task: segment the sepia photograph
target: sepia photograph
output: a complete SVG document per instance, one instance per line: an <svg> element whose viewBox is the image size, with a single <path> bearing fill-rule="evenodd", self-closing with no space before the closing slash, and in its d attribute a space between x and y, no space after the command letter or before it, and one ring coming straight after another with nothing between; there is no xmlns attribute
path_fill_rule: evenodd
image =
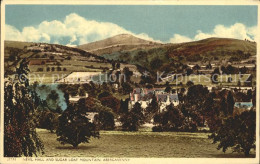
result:
<svg viewBox="0 0 260 164"><path fill-rule="evenodd" d="M63 3L57 0L52 4L39 1L19 2L4 0L1 4L1 147L0 163L70 162L131 163L171 162L178 159L178 163L196 160L203 162L234 163L259 163L259 157L259 79L257 56L259 36L259 3L255 2L222 4L218 3L173 3L151 1L151 3L129 2L125 4L121 2L73 2Z"/></svg>

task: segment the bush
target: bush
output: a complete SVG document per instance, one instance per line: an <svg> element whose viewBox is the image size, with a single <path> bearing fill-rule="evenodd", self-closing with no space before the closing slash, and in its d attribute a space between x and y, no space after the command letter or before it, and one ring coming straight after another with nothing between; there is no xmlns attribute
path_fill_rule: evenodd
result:
<svg viewBox="0 0 260 164"><path fill-rule="evenodd" d="M154 126L153 128L152 126L152 131L155 132L163 132L163 130L162 126Z"/></svg>
<svg viewBox="0 0 260 164"><path fill-rule="evenodd" d="M75 149L81 143L88 143L90 139L90 137L99 138L99 133L97 129L95 124L90 122L85 113L83 113L71 106L69 106L63 113L59 118L59 125L56 131L57 136L58 136L57 140L62 144L71 144Z"/></svg>

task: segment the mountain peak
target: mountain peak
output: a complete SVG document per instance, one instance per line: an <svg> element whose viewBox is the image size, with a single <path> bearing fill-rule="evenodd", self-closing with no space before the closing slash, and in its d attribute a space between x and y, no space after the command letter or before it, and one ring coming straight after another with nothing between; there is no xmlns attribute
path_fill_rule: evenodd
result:
<svg viewBox="0 0 260 164"><path fill-rule="evenodd" d="M124 50L128 49L126 47L133 49L133 48L143 46L148 46L150 47L154 45L160 45L162 44L151 41L139 38L131 34L125 33L122 34L119 34L102 40L78 46L78 48L79 48L86 51L94 52L99 51L102 49L115 49L117 46L117 49L120 49L120 47L124 47Z"/></svg>

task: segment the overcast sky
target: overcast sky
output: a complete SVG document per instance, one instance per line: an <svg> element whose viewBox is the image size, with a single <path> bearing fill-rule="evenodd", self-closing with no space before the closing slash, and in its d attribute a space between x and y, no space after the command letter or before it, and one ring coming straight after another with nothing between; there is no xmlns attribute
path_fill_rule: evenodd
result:
<svg viewBox="0 0 260 164"><path fill-rule="evenodd" d="M74 5L6 5L6 40L10 40L55 43L66 45L79 45L95 41L123 33L127 33L132 34L141 38L161 42L169 42L176 43L204 39L210 37L225 37L241 39L246 39L254 40L256 35L257 27L257 6L166 6L138 6L130 5L126 6L114 5L107 6L99 5L82 5L80 6Z"/></svg>

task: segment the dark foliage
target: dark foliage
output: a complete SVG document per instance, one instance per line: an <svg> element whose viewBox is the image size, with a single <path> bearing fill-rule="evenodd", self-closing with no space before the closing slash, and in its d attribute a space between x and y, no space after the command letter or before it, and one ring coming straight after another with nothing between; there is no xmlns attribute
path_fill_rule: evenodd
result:
<svg viewBox="0 0 260 164"><path fill-rule="evenodd" d="M132 109L121 117L120 120L122 124L122 130L125 131L138 131L139 128L144 122L145 117L144 116L142 112L141 104L137 102L134 106L133 109Z"/></svg>
<svg viewBox="0 0 260 164"><path fill-rule="evenodd" d="M154 126L152 130L157 132L160 131L188 131L192 132L197 131L197 126L195 122L191 121L190 121L183 115L182 111L175 107L173 106L175 105L171 104L170 105L166 107L166 111L159 113L154 116L154 124L157 126Z"/></svg>
<svg viewBox="0 0 260 164"><path fill-rule="evenodd" d="M244 152L245 156L248 156L252 148L255 149L256 133L256 112L252 110L248 111L244 111L241 115L237 115L234 117L230 117L224 120L224 121L221 125L209 138L213 139L213 143L218 143L219 141L218 149L222 149L223 153L224 152L230 147L232 148L234 152Z"/></svg>
<svg viewBox="0 0 260 164"><path fill-rule="evenodd" d="M16 81L12 82L10 81L6 81L4 91L5 91L4 100L4 156L8 157L29 156L37 155L38 152L43 153L44 147L41 141L36 132L36 126L35 122L33 118L38 106L42 103L35 91L29 89L29 82L26 77L28 73L29 69L28 70L27 64L25 60L20 63L20 67L16 71L20 78Z"/></svg>
<svg viewBox="0 0 260 164"><path fill-rule="evenodd" d="M58 136L57 140L62 144L70 144L75 148L81 143L88 143L90 138L90 137L99 138L99 133L97 129L95 124L90 122L85 113L83 113L71 106L69 106L63 113L59 118L59 125L56 131L57 136Z"/></svg>
<svg viewBox="0 0 260 164"><path fill-rule="evenodd" d="M95 116L95 121L97 124L98 125L99 129L106 130L113 130L115 127L114 116L112 112L103 110L101 111L100 111L98 115Z"/></svg>

